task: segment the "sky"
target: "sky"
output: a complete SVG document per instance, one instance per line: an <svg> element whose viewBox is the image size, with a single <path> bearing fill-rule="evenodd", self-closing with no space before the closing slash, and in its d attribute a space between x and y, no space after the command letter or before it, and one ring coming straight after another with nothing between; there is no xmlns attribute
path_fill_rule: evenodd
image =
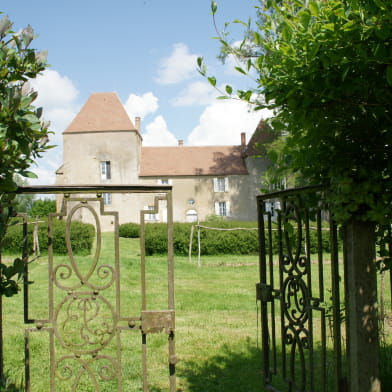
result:
<svg viewBox="0 0 392 392"><path fill-rule="evenodd" d="M39 177L30 183L46 185L55 184L55 170L62 164L62 134L91 94L95 92L116 92L133 122L136 116L141 117L141 132L144 146L172 146L183 140L185 145L239 145L241 132L246 132L248 141L262 117L269 117L269 112L255 112L244 103L237 100L217 100L218 93L197 71L196 61L199 56L203 57L210 74L217 77L217 85L231 84L235 88L244 89L255 86L255 82L234 70L235 62L230 57L223 65L217 58L220 47L214 27L209 0L34 0L0 0L0 11L14 23L13 30L17 31L30 24L38 36L31 45L38 51L47 50L49 67L36 79L31 81L31 86L39 92L35 105L43 107L45 120L50 121L51 141L57 147L45 153L33 170ZM255 16L257 0L218 0L217 26L221 31L226 23L239 19L246 21ZM242 31L236 23L230 23L230 40L233 44L242 38Z"/></svg>

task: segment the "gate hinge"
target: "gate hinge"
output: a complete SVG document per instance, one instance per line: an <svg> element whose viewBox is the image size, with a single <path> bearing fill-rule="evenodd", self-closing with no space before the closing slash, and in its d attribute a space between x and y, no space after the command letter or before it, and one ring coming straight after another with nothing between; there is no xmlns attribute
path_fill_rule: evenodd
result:
<svg viewBox="0 0 392 392"><path fill-rule="evenodd" d="M272 286L264 283L257 283L256 286L256 299L261 301L264 302L272 302L273 298L272 291Z"/></svg>
<svg viewBox="0 0 392 392"><path fill-rule="evenodd" d="M141 318L141 329L143 333L158 333L164 331L168 334L174 333L175 327L175 310L164 310L162 311L142 311Z"/></svg>

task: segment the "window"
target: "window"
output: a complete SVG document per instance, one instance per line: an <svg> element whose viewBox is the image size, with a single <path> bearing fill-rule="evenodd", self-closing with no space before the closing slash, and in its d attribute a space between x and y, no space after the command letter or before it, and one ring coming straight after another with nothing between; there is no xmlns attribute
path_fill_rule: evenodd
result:
<svg viewBox="0 0 392 392"><path fill-rule="evenodd" d="M220 202L215 202L215 214L221 216L225 217L230 215L230 203L226 201L218 201Z"/></svg>
<svg viewBox="0 0 392 392"><path fill-rule="evenodd" d="M214 178L214 192L227 192L228 190L228 177L218 177Z"/></svg>
<svg viewBox="0 0 392 392"><path fill-rule="evenodd" d="M158 182L159 185L171 185L172 183L171 179L159 179Z"/></svg>
<svg viewBox="0 0 392 392"><path fill-rule="evenodd" d="M186 222L197 222L198 220L198 215L196 210L190 209L192 210L188 210L186 214Z"/></svg>
<svg viewBox="0 0 392 392"><path fill-rule="evenodd" d="M111 193L103 193L102 198L103 196L104 205L111 205L112 203L112 197Z"/></svg>
<svg viewBox="0 0 392 392"><path fill-rule="evenodd" d="M104 180L111 179L110 161L102 161L100 162L101 170L101 179Z"/></svg>
<svg viewBox="0 0 392 392"><path fill-rule="evenodd" d="M158 219L158 214L152 213L150 213L145 215L145 219L148 221L157 221ZM148 206L143 208L146 210L154 211L155 207L153 206Z"/></svg>

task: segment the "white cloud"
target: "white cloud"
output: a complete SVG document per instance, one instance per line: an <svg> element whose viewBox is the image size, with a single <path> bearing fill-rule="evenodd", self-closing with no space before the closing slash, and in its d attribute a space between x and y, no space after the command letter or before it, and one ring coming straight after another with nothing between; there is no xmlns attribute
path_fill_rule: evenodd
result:
<svg viewBox="0 0 392 392"><path fill-rule="evenodd" d="M42 158L38 160L38 167L32 167L32 171L37 174L40 178L28 181L33 184L54 184L55 180L55 171L62 163L62 133L73 119L77 113L79 106L76 101L79 93L73 82L67 76L61 76L56 70L46 70L35 79L30 80L31 87L39 93L34 105L43 107L43 116L46 121L50 121L50 125L49 130L54 133L49 135L51 145L57 145L57 147L44 153Z"/></svg>
<svg viewBox="0 0 392 392"><path fill-rule="evenodd" d="M144 134L142 134L143 140L143 146L173 146L178 144L177 140L175 136L168 130L166 122L162 116L157 116L153 122L149 123L146 127L147 132Z"/></svg>
<svg viewBox="0 0 392 392"><path fill-rule="evenodd" d="M66 76L62 76L56 71L47 69L40 75L37 78L30 81L31 86L39 93L34 105L44 107L48 109L62 107L66 107L70 105L73 105L79 93L71 80Z"/></svg>
<svg viewBox="0 0 392 392"><path fill-rule="evenodd" d="M36 179L28 179L29 185L54 185L56 180L55 172L60 166L62 162L59 162L58 154L55 150L51 150L43 154L43 158L42 158L37 161L37 165L33 165L30 170L39 177Z"/></svg>
<svg viewBox="0 0 392 392"><path fill-rule="evenodd" d="M246 133L247 140L249 140L261 118L268 118L271 114L264 110L256 112L251 110L245 102L233 100L226 100L215 102L204 110L200 117L199 123L192 131L188 137L188 145L239 145L241 141L240 136L242 132Z"/></svg>
<svg viewBox="0 0 392 392"><path fill-rule="evenodd" d="M189 53L188 47L182 43L178 43L174 45L172 55L162 59L158 69L158 74L156 81L161 84L175 84L191 78L197 75L196 67L196 63L198 55Z"/></svg>
<svg viewBox="0 0 392 392"><path fill-rule="evenodd" d="M131 118L138 117L144 118L143 117L150 113L154 113L159 107L158 102L158 98L151 92L147 92L140 96L134 94L130 94L124 106L128 114Z"/></svg>
<svg viewBox="0 0 392 392"><path fill-rule="evenodd" d="M172 104L175 106L183 106L202 105L206 105L211 104L217 95L217 91L207 82L198 81L189 84L185 89L181 91L177 97L172 100Z"/></svg>

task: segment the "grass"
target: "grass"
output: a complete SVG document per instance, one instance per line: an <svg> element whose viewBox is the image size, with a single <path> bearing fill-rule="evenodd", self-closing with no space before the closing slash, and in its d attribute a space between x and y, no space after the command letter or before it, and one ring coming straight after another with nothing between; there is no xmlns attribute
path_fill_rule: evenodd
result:
<svg viewBox="0 0 392 392"><path fill-rule="evenodd" d="M202 267L197 267L197 257L190 264L187 257L175 257L176 332L177 376L177 390L189 392L254 392L262 390L262 361L259 318L255 295L255 285L259 280L257 256L216 256L202 258ZM20 385L24 377L24 332L22 294L4 300L4 357L8 386L0 389L8 391L20 391ZM140 283L140 254L138 240L120 238L121 276L122 315L139 317L141 306ZM149 392L169 391L167 335L162 333L147 335ZM125 330L120 335L122 350L121 354L123 386L124 391L141 391L141 332ZM48 391L49 365L49 333L43 331L30 334L32 391ZM167 266L165 257L147 257L147 307L151 310L167 309ZM48 285L47 258L43 256L30 265L30 279L35 282L30 287L30 317L46 318L48 310L47 291ZM101 260L113 263L113 240L110 234L104 233ZM91 256L80 257L75 259L82 270L86 274L92 260ZM82 374L77 391L91 391L88 378ZM103 383L101 391L117 391L116 379ZM64 380L56 391L70 391L69 381ZM383 353L390 359L391 346L386 343ZM56 257L56 263L67 263L67 257ZM116 351L110 344L106 351L111 355ZM109 290L108 296L112 302L115 294ZM330 276L326 274L326 282L330 281ZM106 308L106 316L110 313ZM56 346L60 353L61 348Z"/></svg>

